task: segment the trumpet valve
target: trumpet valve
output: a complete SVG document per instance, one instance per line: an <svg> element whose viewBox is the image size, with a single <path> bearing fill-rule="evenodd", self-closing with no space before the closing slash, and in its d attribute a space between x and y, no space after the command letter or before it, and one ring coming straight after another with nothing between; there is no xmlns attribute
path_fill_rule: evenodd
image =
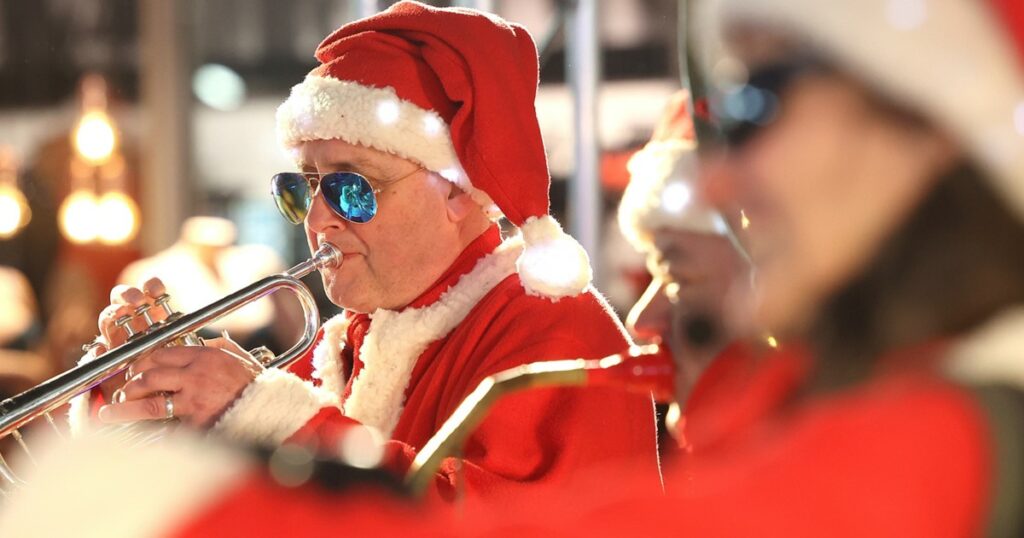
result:
<svg viewBox="0 0 1024 538"><path fill-rule="evenodd" d="M144 320L148 328L151 328L155 323L152 318L149 312L152 306L145 304L140 306L135 310L134 314L136 317L141 316Z"/></svg>
<svg viewBox="0 0 1024 538"><path fill-rule="evenodd" d="M170 298L169 294L164 293L159 296L155 299L154 305L163 309L167 319L169 319L177 313L173 309L169 304Z"/></svg>
<svg viewBox="0 0 1024 538"><path fill-rule="evenodd" d="M137 333L131 325L131 321L133 320L133 316L129 315L125 315L120 317L115 321L115 325L124 330L127 334L128 338L132 337Z"/></svg>

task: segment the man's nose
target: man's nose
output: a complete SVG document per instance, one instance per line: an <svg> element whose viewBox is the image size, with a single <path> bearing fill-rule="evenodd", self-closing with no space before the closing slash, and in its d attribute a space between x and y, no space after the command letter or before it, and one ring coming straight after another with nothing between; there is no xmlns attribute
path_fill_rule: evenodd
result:
<svg viewBox="0 0 1024 538"><path fill-rule="evenodd" d="M631 309L626 319L626 327L633 337L640 341L663 341L667 339L669 328L671 324L671 303L663 292L664 282L656 277Z"/></svg>
<svg viewBox="0 0 1024 538"><path fill-rule="evenodd" d="M330 228L337 228L344 229L348 223L334 212L327 204L322 194L319 191L313 196L310 207L305 219L305 224L308 230L316 233L320 233Z"/></svg>

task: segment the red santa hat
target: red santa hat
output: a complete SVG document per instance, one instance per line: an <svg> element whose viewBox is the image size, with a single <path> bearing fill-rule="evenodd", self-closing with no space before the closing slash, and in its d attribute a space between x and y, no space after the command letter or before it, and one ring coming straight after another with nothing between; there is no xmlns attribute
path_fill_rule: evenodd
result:
<svg viewBox="0 0 1024 538"><path fill-rule="evenodd" d="M548 214L550 177L534 104L539 72L536 46L525 28L482 12L465 9L443 9L405 0L376 15L342 26L319 45L314 56L321 62L293 91L277 112L279 140L286 149L294 151L302 142L321 139L339 139L394 154L420 164L466 191L493 219L503 216L521 230L525 246L516 266L528 293L556 298L580 294L589 284L592 273L586 251Z"/></svg>
<svg viewBox="0 0 1024 538"><path fill-rule="evenodd" d="M727 228L719 213L701 202L696 182L697 170L694 129L688 110L689 95L684 89L672 96L650 141L631 158L627 166L630 173L630 180L623 194L618 211L619 226L625 237L639 250L652 249L651 236L659 229L671 229L726 236Z"/></svg>
<svg viewBox="0 0 1024 538"><path fill-rule="evenodd" d="M989 173L992 186L1024 220L1024 2L1013 0L709 0L702 3L698 31L703 33L700 54L709 74L715 75L715 66L729 57L723 38L724 32L736 22L751 22L801 37L836 63L852 71L890 97L927 116L959 140L966 152Z"/></svg>

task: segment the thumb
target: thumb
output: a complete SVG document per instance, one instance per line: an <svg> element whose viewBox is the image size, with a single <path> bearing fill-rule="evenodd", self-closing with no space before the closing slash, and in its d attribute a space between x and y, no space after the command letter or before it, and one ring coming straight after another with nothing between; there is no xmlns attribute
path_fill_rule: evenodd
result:
<svg viewBox="0 0 1024 538"><path fill-rule="evenodd" d="M251 357L250 353L243 348L236 342L230 338L227 332L223 331L220 337L209 339L204 339L203 342L205 346L215 348L234 354L244 357Z"/></svg>

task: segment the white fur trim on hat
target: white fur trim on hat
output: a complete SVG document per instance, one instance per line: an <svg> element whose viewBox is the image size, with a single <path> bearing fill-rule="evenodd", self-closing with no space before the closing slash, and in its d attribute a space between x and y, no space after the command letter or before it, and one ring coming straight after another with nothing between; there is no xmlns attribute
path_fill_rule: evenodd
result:
<svg viewBox="0 0 1024 538"><path fill-rule="evenodd" d="M531 295L545 297L556 301L561 298L579 295L589 286L593 275L587 252L583 248L576 240L564 232L558 222L548 214L540 217L529 217L520 228L525 246L517 261L517 269L526 292Z"/></svg>
<svg viewBox="0 0 1024 538"><path fill-rule="evenodd" d="M994 189L1009 201L1019 217L1024 219L1024 74L1018 52L1013 47L1008 28L1002 27L989 3L975 0L934 0L915 2L898 2L890 0L715 0L703 2L696 29L703 34L701 56L708 73L714 73L713 67L729 55L722 35L732 23L747 22L787 32L821 49L826 57L880 89L886 95L929 117L961 143L974 160L989 171Z"/></svg>
<svg viewBox="0 0 1024 538"><path fill-rule="evenodd" d="M409 101L400 98L392 87L377 88L324 76L308 75L303 82L293 87L290 96L277 110L277 130L279 142L295 161L297 147L303 142L314 140L340 139L349 143L369 147L416 162L458 186L483 208L492 219L502 216L497 206L485 192L474 187L461 166L453 146L448 125L436 112L424 109Z"/></svg>
<svg viewBox="0 0 1024 538"><path fill-rule="evenodd" d="M270 368L265 370L245 388L240 396L214 425L212 431L231 440L275 446L280 444L297 431L323 408L338 405L338 396L330 391L317 387L293 374L276 368Z"/></svg>
<svg viewBox="0 0 1024 538"><path fill-rule="evenodd" d="M727 234L725 223L718 213L700 203L694 179L698 169L694 143L678 140L651 142L630 158L627 166L631 177L622 197L618 211L618 223L623 234L639 251L651 248L651 236L656 230L664 228L719 235Z"/></svg>
<svg viewBox="0 0 1024 538"><path fill-rule="evenodd" d="M460 324L481 299L503 280L515 272L515 261L522 243L517 239L511 239L504 242L492 253L480 259L472 270L464 275L434 303L421 308L408 308L402 311L378 310L371 315L371 322L359 352L363 367L353 381L351 394L343 404L345 415L379 431L385 438L389 438L400 418L411 373L421 355L431 343L444 337Z"/></svg>

